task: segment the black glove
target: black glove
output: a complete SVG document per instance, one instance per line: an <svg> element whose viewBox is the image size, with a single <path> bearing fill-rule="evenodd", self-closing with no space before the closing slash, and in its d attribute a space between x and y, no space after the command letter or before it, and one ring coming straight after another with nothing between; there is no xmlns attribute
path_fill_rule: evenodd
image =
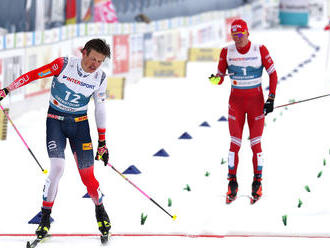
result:
<svg viewBox="0 0 330 248"><path fill-rule="evenodd" d="M0 90L0 102L2 100L8 95L9 91L7 88L4 88Z"/></svg>
<svg viewBox="0 0 330 248"><path fill-rule="evenodd" d="M99 160L101 159L104 163L105 166L107 166L109 158L108 148L106 146L106 142L104 141L98 141L98 146L96 155L95 160Z"/></svg>
<svg viewBox="0 0 330 248"><path fill-rule="evenodd" d="M271 99L269 97L264 105L264 114L266 115L271 112L273 111L274 107L274 99Z"/></svg>

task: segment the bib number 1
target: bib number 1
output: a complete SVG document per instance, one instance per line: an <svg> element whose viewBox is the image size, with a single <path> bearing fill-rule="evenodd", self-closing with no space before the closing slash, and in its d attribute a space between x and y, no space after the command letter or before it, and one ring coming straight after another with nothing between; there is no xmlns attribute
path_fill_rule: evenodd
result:
<svg viewBox="0 0 330 248"><path fill-rule="evenodd" d="M243 74L245 77L247 74L247 69L246 68L242 68Z"/></svg>

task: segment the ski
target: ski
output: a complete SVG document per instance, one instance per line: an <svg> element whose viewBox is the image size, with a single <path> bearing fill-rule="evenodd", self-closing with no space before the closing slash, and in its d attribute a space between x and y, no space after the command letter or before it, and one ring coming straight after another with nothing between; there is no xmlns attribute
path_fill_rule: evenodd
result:
<svg viewBox="0 0 330 248"><path fill-rule="evenodd" d="M42 238L36 237L35 239L31 241L27 241L26 246L26 248L36 248L39 243L42 242L43 242L49 238L49 237L54 236L68 236L70 235L65 235L47 234L46 236ZM105 245L107 244L111 235L111 233L107 233L109 234L101 235L89 235L92 236L99 236L102 244ZM85 236L83 235L72 235L75 236Z"/></svg>
<svg viewBox="0 0 330 248"><path fill-rule="evenodd" d="M33 248L37 247L38 244L42 241L43 241L51 235L46 235L46 236L41 238L37 237L31 242L29 241L27 241L26 248Z"/></svg>

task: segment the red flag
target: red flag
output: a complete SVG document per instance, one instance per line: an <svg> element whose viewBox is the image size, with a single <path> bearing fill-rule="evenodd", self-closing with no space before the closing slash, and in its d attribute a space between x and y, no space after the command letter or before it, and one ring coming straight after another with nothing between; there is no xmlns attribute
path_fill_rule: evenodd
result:
<svg viewBox="0 0 330 248"><path fill-rule="evenodd" d="M67 0L66 3L66 24L75 24L76 22L76 0Z"/></svg>

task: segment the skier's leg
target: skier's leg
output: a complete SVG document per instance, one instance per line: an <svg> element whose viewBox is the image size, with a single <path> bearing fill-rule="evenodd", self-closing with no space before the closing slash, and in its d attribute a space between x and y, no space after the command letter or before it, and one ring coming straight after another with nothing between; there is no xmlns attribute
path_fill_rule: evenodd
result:
<svg viewBox="0 0 330 248"><path fill-rule="evenodd" d="M228 159L228 164L229 174L228 172L229 177L232 176L236 176L239 159L238 155L241 145L242 134L245 121L245 113L240 109L238 105L233 102L230 102L229 109L228 120L229 128L231 139L229 154Z"/></svg>
<svg viewBox="0 0 330 248"><path fill-rule="evenodd" d="M250 108L248 112L248 123L250 131L250 137L251 147L253 154L253 159L252 157L253 164L254 176L252 186L252 196L251 203L253 203L257 200L262 196L262 184L261 186L263 163L263 155L261 145L261 141L264 125L264 121L263 106L264 102L262 93L259 96L254 98L254 100L251 99L251 103Z"/></svg>
<svg viewBox="0 0 330 248"><path fill-rule="evenodd" d="M111 227L110 220L104 208L103 203L103 195L99 187L99 183L94 175L94 159L91 139L89 129L88 121L84 121L77 124L77 131L74 138L70 138L70 143L71 147L79 172L82 182L86 186L88 194L89 194L95 204L95 211L99 229L102 235L108 235L109 231Z"/></svg>
<svg viewBox="0 0 330 248"><path fill-rule="evenodd" d="M51 211L57 192L58 184L63 174L65 162L64 157L64 152L66 145L66 139L62 131L61 126L61 121L49 118L47 118L46 127L47 147L48 155L50 159L50 172L46 180L43 191L42 215L41 220L38 227L36 231L37 236L40 238L44 237L48 233L50 226L50 217Z"/></svg>

